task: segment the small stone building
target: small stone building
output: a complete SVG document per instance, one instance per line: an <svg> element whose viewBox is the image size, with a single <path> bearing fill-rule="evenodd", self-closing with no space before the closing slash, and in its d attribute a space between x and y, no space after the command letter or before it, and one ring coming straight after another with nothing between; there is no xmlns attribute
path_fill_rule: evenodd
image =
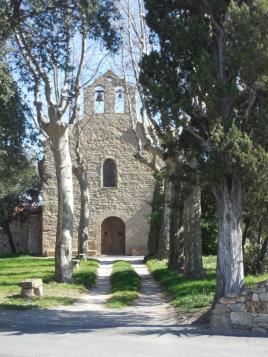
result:
<svg viewBox="0 0 268 357"><path fill-rule="evenodd" d="M155 182L149 167L143 163L134 158L137 148L137 137L132 128L131 115L135 115L135 89L116 76L112 71L109 71L84 90L84 109L83 128L80 135L80 145L83 157L88 159L88 170L90 178L89 188L90 192L90 209L88 254L93 255L107 254L116 255L127 254L125 255L146 254L149 229L149 217L151 210L151 204ZM42 254L48 256L53 255L55 248L56 225L57 217L57 189L54 162L48 141L45 146L45 156L43 169L45 180L43 188L43 201ZM80 194L78 184L74 176L74 234L73 245L74 255L77 251L78 243L77 234L78 230L80 201ZM74 159L74 143L71 143L71 154Z"/></svg>

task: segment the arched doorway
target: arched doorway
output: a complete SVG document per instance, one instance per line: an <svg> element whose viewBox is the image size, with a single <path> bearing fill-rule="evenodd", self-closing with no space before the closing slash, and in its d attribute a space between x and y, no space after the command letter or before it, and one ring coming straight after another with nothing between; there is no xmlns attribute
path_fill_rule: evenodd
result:
<svg viewBox="0 0 268 357"><path fill-rule="evenodd" d="M125 226L124 222L120 219L116 217L108 217L102 222L101 229L101 254L108 255L125 255Z"/></svg>

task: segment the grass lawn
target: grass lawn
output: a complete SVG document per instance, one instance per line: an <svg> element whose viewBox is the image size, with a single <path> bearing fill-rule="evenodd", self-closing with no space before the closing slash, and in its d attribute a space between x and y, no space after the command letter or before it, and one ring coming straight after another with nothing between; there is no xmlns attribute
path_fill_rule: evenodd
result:
<svg viewBox="0 0 268 357"><path fill-rule="evenodd" d="M74 303L79 297L84 292L95 283L97 276L98 261L92 259L81 263L80 268L74 274L74 281L70 284L61 284L53 282L54 274L54 259L42 258L27 256L20 256L16 257L0 257L0 307L16 309L24 309L38 307L43 307L43 308L60 305L65 305ZM18 285L19 281L32 278L41 278L44 283L44 296L40 298L26 299L19 298L20 288Z"/></svg>
<svg viewBox="0 0 268 357"><path fill-rule="evenodd" d="M183 275L172 269L168 269L166 260L149 259L147 262L147 266L154 277L164 288L171 298L171 303L180 311L186 313L192 310L210 306L213 301L216 283L216 256L208 256L203 258L204 269L205 273L203 278L197 279L191 279L183 277ZM268 273L257 276L250 275L246 277L246 284L249 286L254 286L257 282L268 279Z"/></svg>
<svg viewBox="0 0 268 357"><path fill-rule="evenodd" d="M107 300L106 306L110 308L121 308L132 304L135 299L139 296L140 281L140 277L134 270L130 263L123 261L114 262L111 276L112 294L111 298Z"/></svg>

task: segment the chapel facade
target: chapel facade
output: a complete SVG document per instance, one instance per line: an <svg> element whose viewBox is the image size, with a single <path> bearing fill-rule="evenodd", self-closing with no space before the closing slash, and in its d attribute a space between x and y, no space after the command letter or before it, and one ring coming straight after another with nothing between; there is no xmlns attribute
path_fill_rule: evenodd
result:
<svg viewBox="0 0 268 357"><path fill-rule="evenodd" d="M88 255L145 255L147 251L147 245L149 229L149 219L155 183L151 169L133 156L137 153L137 137L132 128L131 115L136 115L135 106L135 89L115 75L111 70L85 89L84 96L84 116L82 120L83 128L80 132L80 149L84 158L88 159L87 164L89 176L89 226ZM45 145L45 151L43 171L44 180L43 189L42 254L46 256L53 256L55 249L56 226L57 218L57 188L54 161L48 141ZM80 201L79 185L74 175L74 224L73 253L77 254L78 244L78 232ZM74 159L74 143L71 142L71 154Z"/></svg>

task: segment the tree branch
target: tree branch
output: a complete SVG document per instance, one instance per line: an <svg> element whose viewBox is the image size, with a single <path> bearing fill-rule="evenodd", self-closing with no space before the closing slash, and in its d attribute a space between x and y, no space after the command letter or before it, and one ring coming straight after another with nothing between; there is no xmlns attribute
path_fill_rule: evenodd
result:
<svg viewBox="0 0 268 357"><path fill-rule="evenodd" d="M258 91L255 89L250 89L249 91L248 104L245 114L245 116L248 120L251 111L253 108L256 102L257 98Z"/></svg>
<svg viewBox="0 0 268 357"><path fill-rule="evenodd" d="M217 39L218 47L218 51L219 69L220 77L225 83L227 80L227 79L225 71L225 67L224 50L224 30L222 26L217 22L213 14L213 13L210 14L212 22L216 30L215 34Z"/></svg>
<svg viewBox="0 0 268 357"><path fill-rule="evenodd" d="M45 125L48 123L48 119L43 115L42 108L42 102L40 98L40 82L37 77L35 80L34 91L34 103L36 110L37 116L37 120L40 127L43 131Z"/></svg>
<svg viewBox="0 0 268 357"><path fill-rule="evenodd" d="M45 87L45 94L47 102L49 106L55 106L55 104L52 98L52 90L50 81L47 75L45 74L40 65L34 56L32 55L31 50L24 37L24 35L20 29L16 34L16 39L18 43L18 40L20 44L20 48L26 53L28 58L31 62L33 66L34 66L37 73L42 79L44 83Z"/></svg>
<svg viewBox="0 0 268 357"><path fill-rule="evenodd" d="M84 64L85 58L86 38L86 33L84 30L82 34L81 45L81 50L79 66L78 67L73 90L74 90L73 107L73 111L69 121L70 124L74 124L79 118L80 110L80 102L79 104L81 88L80 84L81 80L81 75Z"/></svg>

